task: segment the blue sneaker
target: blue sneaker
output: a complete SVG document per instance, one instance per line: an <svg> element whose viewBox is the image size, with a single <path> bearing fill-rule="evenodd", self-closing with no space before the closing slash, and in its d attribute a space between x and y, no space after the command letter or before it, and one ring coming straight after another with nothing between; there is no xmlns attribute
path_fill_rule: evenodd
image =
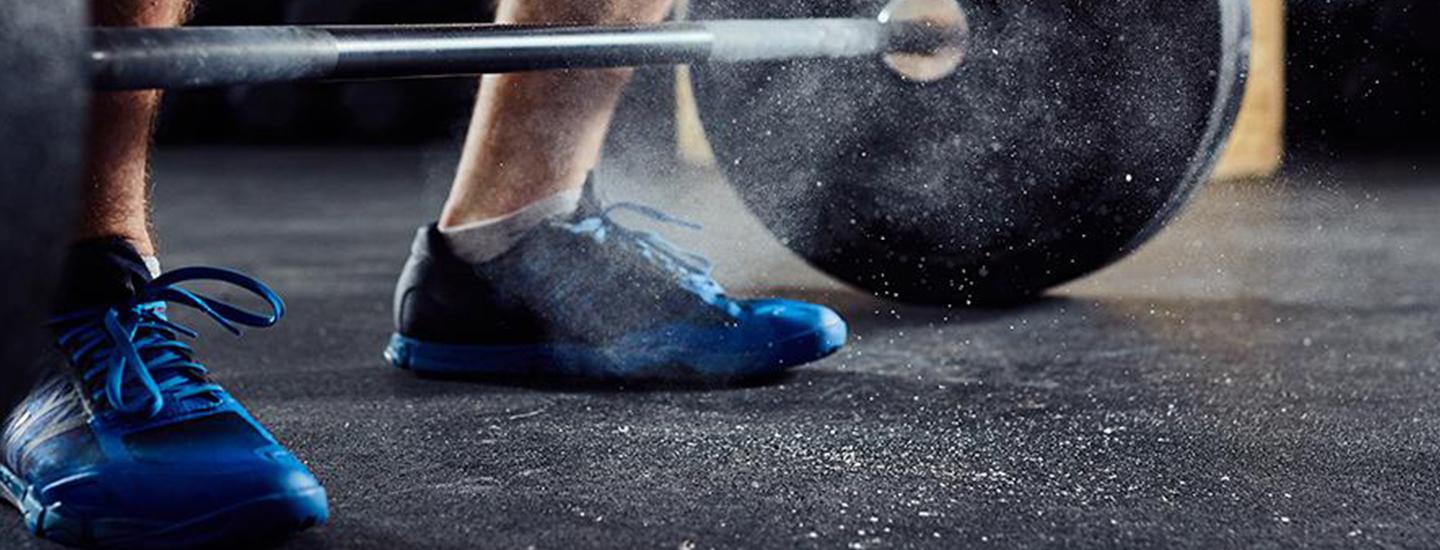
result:
<svg viewBox="0 0 1440 550"><path fill-rule="evenodd" d="M614 214L628 212L666 223L693 226L654 209L627 203L601 207L595 195L589 182L577 214L541 225L502 257L474 266L456 257L434 225L420 229L395 294L397 331L384 354L395 367L439 375L545 376L621 380L694 380L716 382L766 376L826 357L844 345L847 326L836 312L818 305L782 299L734 300L710 277L711 265L702 257L682 250L655 234L626 228L615 221Z"/></svg>
<svg viewBox="0 0 1440 550"><path fill-rule="evenodd" d="M76 246L67 272L89 284L77 286L69 280L62 288L77 289L62 298L61 314L53 322L58 344L44 360L52 363L51 375L36 387L7 420L0 444L0 495L19 508L30 531L40 537L73 546L112 548L180 548L273 540L327 520L326 493L312 474L221 387L208 381L191 348L178 338L196 333L166 318L166 303L196 308L235 333L237 325L272 326L284 312L281 300L262 283L234 272L210 268L180 269L151 280L134 250L119 242L97 242ZM257 314L178 287L178 283L201 280L229 283L265 299L274 312L270 315Z"/></svg>

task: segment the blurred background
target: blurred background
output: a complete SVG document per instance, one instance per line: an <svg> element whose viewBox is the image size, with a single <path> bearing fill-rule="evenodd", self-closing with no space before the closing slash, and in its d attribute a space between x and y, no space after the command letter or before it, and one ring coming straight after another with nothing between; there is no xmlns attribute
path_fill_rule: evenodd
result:
<svg viewBox="0 0 1440 550"><path fill-rule="evenodd" d="M1343 153L1370 156L1422 156L1440 145L1440 119L1434 97L1440 90L1440 33L1433 29L1440 20L1440 3L1432 0L1294 0L1284 4L1284 137L1288 154L1302 158ZM475 86L470 79L265 86L170 94L161 128L161 142L182 143L262 145L412 145L454 141L463 131ZM200 2L193 24L342 24L488 21L492 16L485 1L423 0L254 0L246 2ZM616 126L609 153L668 150L674 142L673 79L669 70L642 70ZM1258 12L1279 1L1258 0Z"/></svg>
<svg viewBox="0 0 1440 550"><path fill-rule="evenodd" d="M1288 2L1287 38L1288 140L1293 151L1389 153L1415 153L1433 149L1440 141L1440 115L1436 95L1440 90L1440 35L1434 28L1440 21L1440 3L1428 0L1300 0Z"/></svg>
<svg viewBox="0 0 1440 550"><path fill-rule="evenodd" d="M397 82L340 83L325 85L286 84L168 93L159 138L164 143L263 144L365 144L408 145L446 138L463 130L476 86L470 78ZM377 24L492 21L491 2L442 0L254 0L243 2L197 2L192 25Z"/></svg>

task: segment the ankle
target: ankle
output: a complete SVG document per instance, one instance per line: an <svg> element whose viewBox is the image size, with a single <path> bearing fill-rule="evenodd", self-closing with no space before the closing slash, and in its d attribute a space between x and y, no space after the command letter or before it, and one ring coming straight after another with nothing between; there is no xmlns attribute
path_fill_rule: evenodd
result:
<svg viewBox="0 0 1440 550"><path fill-rule="evenodd" d="M516 216L540 203L544 203L553 197L572 192L578 196L579 190L570 191L549 191L540 194L499 198L495 197L488 197L483 201L453 199L447 202L437 222L438 227L444 232L462 228L466 228Z"/></svg>
<svg viewBox="0 0 1440 550"><path fill-rule="evenodd" d="M70 244L74 245L83 243L113 241L121 241L133 248L140 255L146 257L153 257L157 255L157 248L148 231L140 229L104 227L82 227L74 233Z"/></svg>
<svg viewBox="0 0 1440 550"><path fill-rule="evenodd" d="M589 169L569 168L560 171L549 168L518 169L503 167L481 170L472 163L462 163L437 223L442 230L471 225L511 215L558 195L572 192L581 193L590 177Z"/></svg>
<svg viewBox="0 0 1440 550"><path fill-rule="evenodd" d="M139 255L144 267L149 273L152 278L157 277L162 273L161 265L153 242L148 235L132 236L109 234L110 235L87 236L79 236L71 242L72 249L79 246L92 245L96 243L122 243L129 246Z"/></svg>
<svg viewBox="0 0 1440 550"><path fill-rule="evenodd" d="M140 254L130 241L122 237L106 237L77 241L69 246L57 289L53 312L64 313L124 302L158 274L160 265L155 256Z"/></svg>
<svg viewBox="0 0 1440 550"><path fill-rule="evenodd" d="M533 202L505 215L458 223L452 219L449 225L443 219L437 226L457 257L471 263L481 263L489 261L505 253L522 240L528 233L548 220L567 217L577 210L583 194L582 188L556 193Z"/></svg>

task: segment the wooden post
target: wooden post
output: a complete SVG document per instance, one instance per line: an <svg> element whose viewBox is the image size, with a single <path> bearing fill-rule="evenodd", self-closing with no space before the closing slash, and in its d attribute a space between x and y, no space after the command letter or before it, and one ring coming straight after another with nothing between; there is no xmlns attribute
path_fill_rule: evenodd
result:
<svg viewBox="0 0 1440 550"><path fill-rule="evenodd" d="M1283 0L1251 0L1253 19L1251 68L1240 114L1221 160L1212 177L1217 180L1256 179L1272 176L1281 166L1284 154L1285 92L1285 8Z"/></svg>

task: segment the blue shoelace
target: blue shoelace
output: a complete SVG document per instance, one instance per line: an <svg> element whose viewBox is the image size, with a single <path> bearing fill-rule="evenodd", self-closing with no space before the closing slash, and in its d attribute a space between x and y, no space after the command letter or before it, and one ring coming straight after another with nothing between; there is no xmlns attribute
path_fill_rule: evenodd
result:
<svg viewBox="0 0 1440 550"><path fill-rule="evenodd" d="M169 320L164 314L167 303L187 306L203 312L234 334L240 334L239 326L266 327L274 325L284 315L284 305L276 293L258 280L236 272L218 268L192 267L168 272L138 290L129 302L110 307L78 311L53 318L50 324L60 330L59 345L68 351L71 364L84 366L83 380L93 402L106 402L120 414L153 417L163 409L168 399L179 402L187 398L218 393L224 390L205 380L206 369L192 358L193 348L178 339L180 335L197 338L196 331ZM179 283L202 280L224 282L245 290L265 300L273 312L269 315L263 315L178 287ZM129 388L139 388L140 396L126 395Z"/></svg>
<svg viewBox="0 0 1440 550"><path fill-rule="evenodd" d="M604 242L613 236L616 240L629 247L651 262L675 274L681 287L698 296L707 303L720 307L732 315L738 314L739 305L726 298L725 290L712 276L714 265L708 258L680 247L654 232L630 229L616 222L613 217L615 212L628 211L660 222L700 231L702 226L674 216L649 206L621 201L606 207L597 215L562 225L575 234L585 234L599 242Z"/></svg>

